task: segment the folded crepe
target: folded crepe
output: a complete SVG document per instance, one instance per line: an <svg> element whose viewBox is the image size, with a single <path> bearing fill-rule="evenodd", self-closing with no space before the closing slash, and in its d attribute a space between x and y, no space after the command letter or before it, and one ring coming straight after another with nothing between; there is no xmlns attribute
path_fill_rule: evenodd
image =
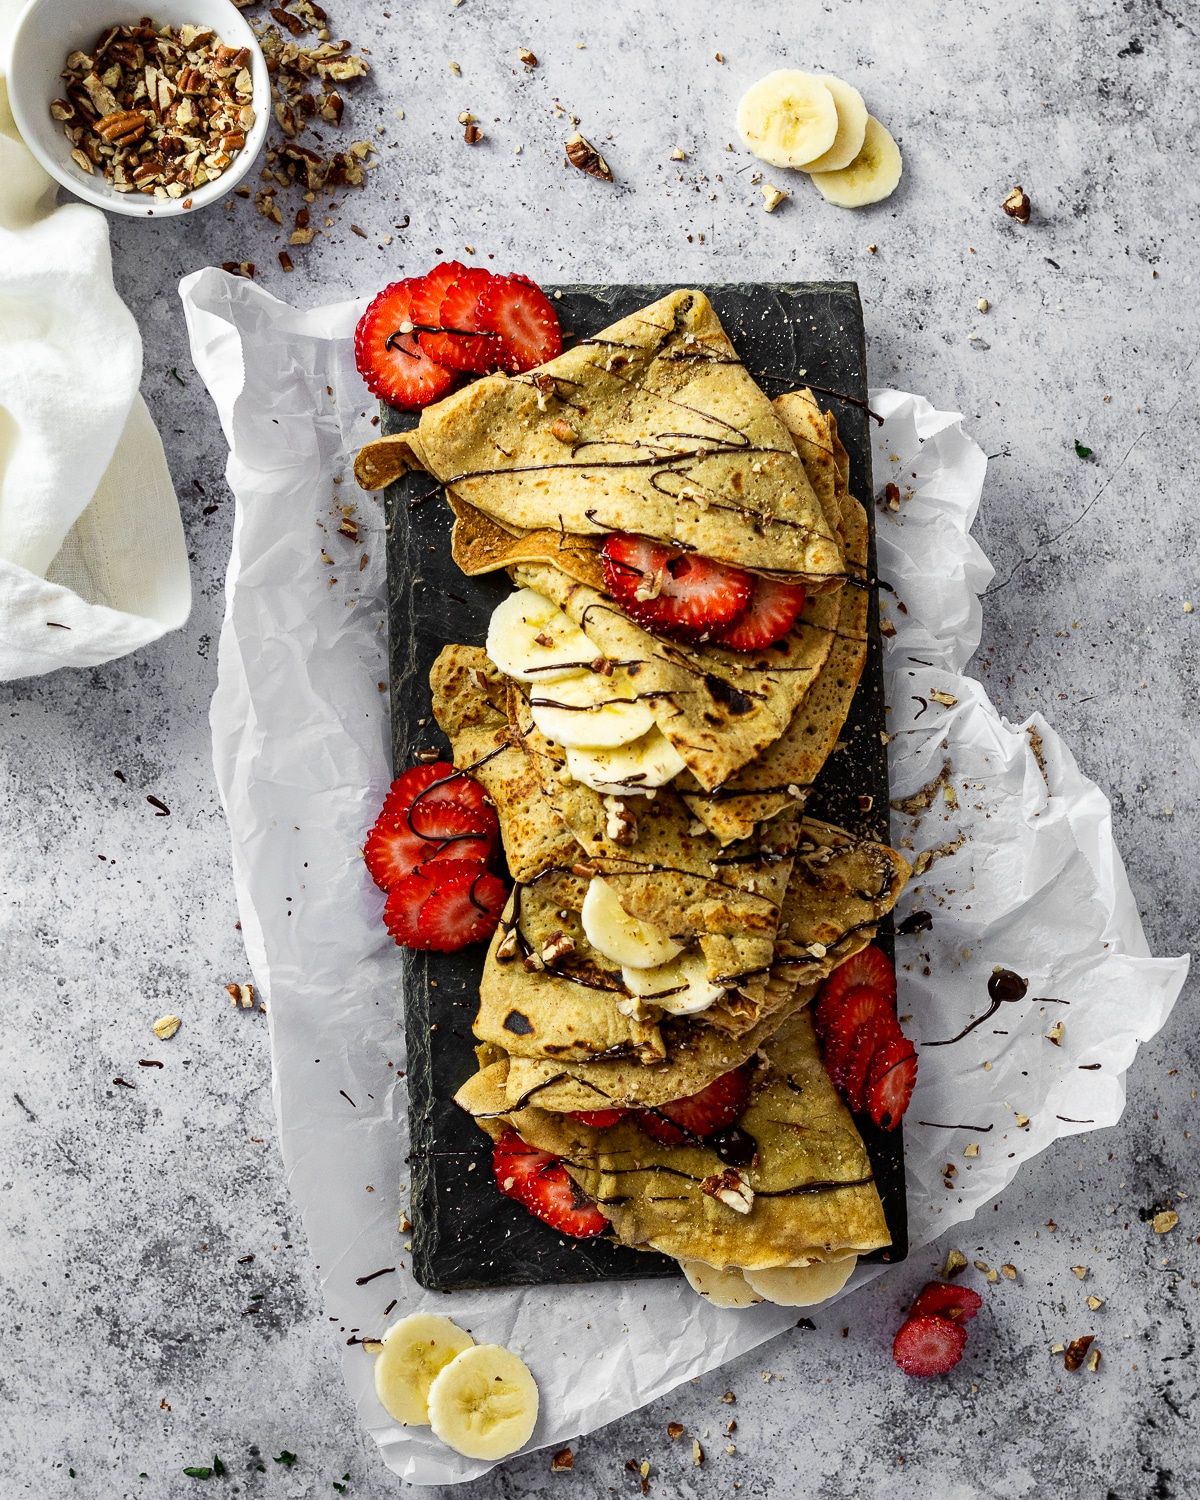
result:
<svg viewBox="0 0 1200 1500"><path fill-rule="evenodd" d="M891 1243L867 1152L847 1108L829 1080L818 1051L810 1012L798 1012L761 1047L762 1064L752 1086L751 1102L737 1124L757 1144L756 1162L740 1169L727 1166L706 1144L666 1147L650 1140L631 1119L600 1131L531 1103L498 1115L484 1105L506 1106L502 1062L492 1064L485 1078L472 1080L457 1097L495 1138L509 1125L529 1144L563 1159L568 1171L611 1222L619 1242L720 1268L764 1269L870 1252Z"/></svg>
<svg viewBox="0 0 1200 1500"><path fill-rule="evenodd" d="M841 546L813 491L787 428L742 363L705 295L682 289L576 345L549 363L515 377L485 376L425 409L416 430L373 444L360 455L355 474L370 488L394 476L397 461L425 468L452 493L504 525L524 531L555 530L587 535L632 531L684 545L716 560L804 580L815 590L839 587L844 573Z"/></svg>
<svg viewBox="0 0 1200 1500"><path fill-rule="evenodd" d="M866 662L869 594L866 587L869 533L868 514L848 490L849 463L832 414L821 415L810 392L796 392L777 398L775 404L789 427L823 507L836 510L845 547L847 573L851 582L838 593L839 612L828 656L782 735L720 786L710 792L681 774L675 783L693 813L723 842L746 837L753 825L800 803L838 741Z"/></svg>
<svg viewBox="0 0 1200 1500"><path fill-rule="evenodd" d="M558 605L588 636L608 660L626 663L658 725L704 790L719 787L782 734L828 658L837 634L840 594L821 594L808 599L799 621L784 638L760 653L737 653L713 645L687 646L650 635L617 609L608 596L547 563L521 563L510 569L516 587L530 587Z"/></svg>

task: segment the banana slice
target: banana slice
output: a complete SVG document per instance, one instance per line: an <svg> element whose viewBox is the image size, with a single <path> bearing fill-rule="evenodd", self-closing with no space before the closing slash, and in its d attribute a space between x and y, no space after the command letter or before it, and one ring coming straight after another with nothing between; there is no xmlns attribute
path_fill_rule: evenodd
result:
<svg viewBox="0 0 1200 1500"><path fill-rule="evenodd" d="M803 1267L783 1267L742 1272L749 1286L768 1300L781 1306L796 1307L813 1306L826 1300L841 1290L857 1265L857 1256L852 1255L842 1259L829 1262L815 1262Z"/></svg>
<svg viewBox="0 0 1200 1500"><path fill-rule="evenodd" d="M437 1374L463 1351L474 1346L474 1338L445 1317L427 1313L414 1313L399 1320L384 1334L382 1352L377 1355L374 1369L375 1387L378 1398L388 1414L404 1425L429 1425L430 1419L427 1402L431 1385Z"/></svg>
<svg viewBox="0 0 1200 1500"><path fill-rule="evenodd" d="M736 1269L722 1270L698 1261L680 1260L680 1265L688 1282L697 1293L714 1305L723 1308L742 1308L760 1303L765 1299L755 1292L746 1281L742 1272Z"/></svg>
<svg viewBox="0 0 1200 1500"><path fill-rule="evenodd" d="M648 969L623 966L623 980L626 987L639 997L674 1015L689 1015L705 1010L723 996L725 989L709 982L706 976L706 963L703 954L685 951L669 962Z"/></svg>
<svg viewBox="0 0 1200 1500"><path fill-rule="evenodd" d="M776 167L804 167L830 150L838 134L838 111L832 94L820 77L796 70L778 70L758 81L744 94L738 106L737 127L746 146L759 158Z"/></svg>
<svg viewBox="0 0 1200 1500"><path fill-rule="evenodd" d="M538 1388L529 1369L519 1357L499 1345L485 1344L466 1349L440 1371L429 1390L429 1418L435 1435L455 1451L467 1457L492 1460L507 1457L522 1448L532 1434L537 1421L539 1402Z"/></svg>
<svg viewBox="0 0 1200 1500"><path fill-rule="evenodd" d="M607 676L599 672L578 672L532 688L530 694L531 714L536 725L547 738L567 748L594 750L613 749L640 739L655 725L653 715L647 704L637 701L635 684L622 669Z"/></svg>
<svg viewBox="0 0 1200 1500"><path fill-rule="evenodd" d="M902 163L899 149L888 131L874 117L868 116L863 145L855 159L846 167L838 171L812 172L812 180L826 200L845 209L863 206L886 199L895 189L901 179Z"/></svg>
<svg viewBox="0 0 1200 1500"><path fill-rule="evenodd" d="M850 165L857 156L864 143L868 114L863 98L857 89L838 78L823 74L822 80L834 100L838 118L837 134L832 146L820 157L806 164L803 170L810 172L839 170Z"/></svg>
<svg viewBox="0 0 1200 1500"><path fill-rule="evenodd" d="M532 589L525 588L507 597L492 613L486 641L486 653L501 672L517 680L540 682L571 676L604 653L551 601Z"/></svg>
<svg viewBox="0 0 1200 1500"><path fill-rule="evenodd" d="M652 969L669 961L682 952L682 946L661 929L627 914L610 886L601 877L594 877L589 884L581 911L581 919L585 935L592 946L611 961L631 968Z"/></svg>
<svg viewBox="0 0 1200 1500"><path fill-rule="evenodd" d="M654 727L639 739L606 751L591 751L567 748L567 767L573 779L605 794L626 795L665 785L684 768L685 762L658 728Z"/></svg>

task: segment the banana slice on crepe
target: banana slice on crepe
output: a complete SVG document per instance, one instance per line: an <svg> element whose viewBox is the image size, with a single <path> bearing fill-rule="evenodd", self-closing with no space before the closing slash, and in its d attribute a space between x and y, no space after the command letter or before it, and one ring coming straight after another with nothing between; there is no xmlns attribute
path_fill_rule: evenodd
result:
<svg viewBox="0 0 1200 1500"><path fill-rule="evenodd" d="M706 976L706 960L700 952L684 952L668 962L652 968L622 967L623 983L633 994L673 1015L690 1015L706 1010L725 995L725 989L710 982Z"/></svg>
<svg viewBox="0 0 1200 1500"><path fill-rule="evenodd" d="M376 1395L390 1416L405 1425L429 1425L428 1397L432 1383L441 1370L465 1350L474 1347L473 1337L445 1317L427 1313L415 1313L401 1319L384 1333L382 1351L377 1355L374 1372Z"/></svg>
<svg viewBox="0 0 1200 1500"><path fill-rule="evenodd" d="M857 1265L857 1256L852 1255L842 1259L826 1262L815 1262L803 1267L783 1267L744 1271L742 1275L750 1288L777 1305L792 1307L814 1306L827 1300L843 1288Z"/></svg>
<svg viewBox="0 0 1200 1500"><path fill-rule="evenodd" d="M533 686L530 691L529 706L535 724L546 738L568 748L588 750L614 749L640 739L655 727L654 714L648 704L637 699L635 685L622 668L609 674L587 671L561 677L550 683Z"/></svg>
<svg viewBox="0 0 1200 1500"><path fill-rule="evenodd" d="M655 725L648 733L633 741L607 750L586 750L567 747L567 770L573 779L603 794L627 795L666 785L685 768L685 762L671 743Z"/></svg>
<svg viewBox="0 0 1200 1500"><path fill-rule="evenodd" d="M804 170L808 172L839 170L850 165L862 148L869 116L865 103L860 92L844 81L831 75L823 75L821 80L832 96L837 110L838 124L837 134L832 146L821 156L805 165Z"/></svg>
<svg viewBox="0 0 1200 1500"><path fill-rule="evenodd" d="M585 935L591 945L612 962L633 968L651 970L668 962L682 952L682 946L663 930L628 914L607 882L596 876L589 883L580 914Z"/></svg>
<svg viewBox="0 0 1200 1500"><path fill-rule="evenodd" d="M786 69L773 72L750 87L743 96L738 106L737 127L744 143L755 155L772 166L800 168L821 157L835 145L840 119L834 97L821 78L798 70Z"/></svg>
<svg viewBox="0 0 1200 1500"><path fill-rule="evenodd" d="M721 1308L738 1309L761 1303L765 1299L750 1286L740 1269L719 1269L699 1261L689 1260L679 1260L681 1269L692 1288L713 1305Z"/></svg>
<svg viewBox="0 0 1200 1500"><path fill-rule="evenodd" d="M586 635L557 605L531 588L523 588L503 600L493 613L489 625L486 643L487 655L501 672L519 681L548 682L575 675L602 654Z"/></svg>
<svg viewBox="0 0 1200 1500"><path fill-rule="evenodd" d="M851 208L869 205L887 198L899 184L902 172L901 154L895 141L883 125L873 117L868 116L863 144L857 156L849 165L839 171L812 171L812 180L826 200L840 207Z"/></svg>
<svg viewBox="0 0 1200 1500"><path fill-rule="evenodd" d="M529 1369L519 1357L499 1345L489 1344L468 1347L440 1370L428 1392L429 1419L435 1435L456 1452L475 1459L497 1460L517 1452L530 1438L536 1425L539 1403L538 1388Z"/></svg>

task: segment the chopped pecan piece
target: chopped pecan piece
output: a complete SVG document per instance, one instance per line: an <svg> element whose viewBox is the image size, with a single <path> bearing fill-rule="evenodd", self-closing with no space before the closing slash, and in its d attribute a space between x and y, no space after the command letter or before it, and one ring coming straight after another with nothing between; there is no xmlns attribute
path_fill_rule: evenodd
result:
<svg viewBox="0 0 1200 1500"><path fill-rule="evenodd" d="M568 162L579 170L598 179L609 182L614 181L612 172L604 158L577 130L564 143Z"/></svg>

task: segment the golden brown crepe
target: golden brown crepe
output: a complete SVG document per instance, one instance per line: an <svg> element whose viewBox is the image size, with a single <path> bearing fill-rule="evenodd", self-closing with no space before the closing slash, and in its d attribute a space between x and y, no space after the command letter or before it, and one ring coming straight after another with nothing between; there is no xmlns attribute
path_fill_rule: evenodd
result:
<svg viewBox="0 0 1200 1500"><path fill-rule="evenodd" d="M709 792L681 776L675 782L691 809L723 842L746 837L754 824L804 802L804 796L837 743L865 665L867 653L867 617L869 598L866 586L869 523L865 510L849 492L841 464L845 451L837 438L835 421L830 413L820 418L825 447L821 448L812 415L816 405L809 392L778 397L775 404L787 421L822 504L836 504L845 545L847 572L853 581L838 594L839 614L830 653L783 734L715 791Z"/></svg>
<svg viewBox="0 0 1200 1500"><path fill-rule="evenodd" d="M417 430L369 446L355 467L361 483L376 484L401 461L424 467L457 496L506 526L526 531L555 530L587 535L626 530L683 544L719 561L803 578L815 589L839 587L844 572L841 548L813 491L786 427L740 360L704 294L681 289L578 344L547 364L513 378L498 373L478 380L424 409Z"/></svg>
<svg viewBox="0 0 1200 1500"><path fill-rule="evenodd" d="M570 577L601 591L605 588L603 565L600 554L600 540L555 530L517 531L503 526L449 491L448 499L456 518L452 531L452 557L462 571L470 577L489 573L524 562L548 562Z"/></svg>
<svg viewBox="0 0 1200 1500"><path fill-rule="evenodd" d="M507 1099L502 1062L492 1064L485 1077L474 1080L458 1096L493 1136L510 1124L528 1144L562 1158L572 1176L612 1222L617 1239L624 1243L719 1267L763 1268L871 1251L891 1243L869 1159L852 1118L829 1079L820 1058L809 1012L801 1009L760 1048L764 1064L753 1084L751 1103L737 1124L757 1142L757 1163L741 1170L741 1182L730 1183L731 1169L707 1145L662 1146L650 1140L631 1119L600 1131L531 1103L498 1116ZM744 1214L714 1195L723 1177L726 1188L750 1204Z"/></svg>

